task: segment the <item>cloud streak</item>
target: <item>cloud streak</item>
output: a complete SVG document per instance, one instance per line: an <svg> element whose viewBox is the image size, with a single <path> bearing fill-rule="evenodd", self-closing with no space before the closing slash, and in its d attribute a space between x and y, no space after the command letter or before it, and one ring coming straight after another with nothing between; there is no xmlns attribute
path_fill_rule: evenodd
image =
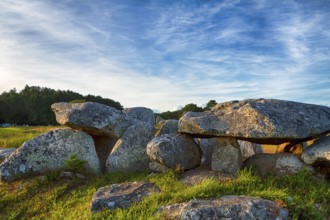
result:
<svg viewBox="0 0 330 220"><path fill-rule="evenodd" d="M5 0L0 2L0 13L5 19L0 28L0 92L14 88L23 88L24 84L45 86L57 89L69 89L85 94L89 93L115 99L127 107L136 106L145 106L163 111L192 102L201 105L212 99L220 101L248 98L278 98L326 105L330 105L330 49L330 16L325 7L312 4L307 6L295 1L287 1L287 4L265 1L250 2L240 1L212 1L204 2L194 1L190 4L174 1L137 3L133 1L87 1L74 4L69 1L17 1Z"/></svg>

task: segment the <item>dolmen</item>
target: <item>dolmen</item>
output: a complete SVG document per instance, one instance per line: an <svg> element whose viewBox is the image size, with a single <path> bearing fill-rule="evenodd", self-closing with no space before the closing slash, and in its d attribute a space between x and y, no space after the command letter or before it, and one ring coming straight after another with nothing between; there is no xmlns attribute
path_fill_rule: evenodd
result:
<svg viewBox="0 0 330 220"><path fill-rule="evenodd" d="M248 99L240 101L231 101L218 104L208 111L202 112L185 112L179 120L156 120L160 123L155 126L155 115L151 109L140 107L125 109L121 111L106 105L92 102L78 103L56 103L51 106L57 121L62 127L40 135L24 143L16 150L1 151L3 155L0 162L0 180L9 181L25 175L43 173L64 168L67 160L74 155L79 159L86 161L83 168L90 173L140 172L151 171L162 172L172 168L184 172L198 167L211 171L233 175L246 166L262 176L270 174L277 176L291 175L302 170L314 171L319 168L329 170L330 166L330 107L273 99ZM254 210L259 207L269 207L262 215L266 219L279 217L281 210L273 202L246 196L230 196L211 200L200 200L159 208L160 212L176 211L171 213L177 218L185 219L192 211L198 215L202 215L209 210L215 210L217 215L236 218L245 214L238 211L227 216L227 206L234 201L242 201L236 204L248 210ZM127 208L131 204L160 191L157 187L150 183L133 182L107 186L99 189L92 199L91 211L96 212L104 209ZM278 145L277 154L263 153L262 144ZM292 149L299 145L302 151L297 155ZM131 199L122 200L120 196Z"/></svg>
<svg viewBox="0 0 330 220"><path fill-rule="evenodd" d="M63 127L46 133L26 142L3 160L0 165L0 178L5 181L30 173L40 173L62 168L69 157L76 154L79 159L87 161L84 168L92 173L111 172L123 172L164 171L170 169L179 169L183 171L202 166L214 171L235 174L244 166L261 167L268 161L274 161L275 166L270 169L274 172L285 174L284 168L290 170L287 174L304 169L313 170L312 167L330 167L329 153L330 111L330 107L273 99L247 99L240 101L231 101L218 104L208 111L202 112L187 112L178 120L162 120L159 125L155 126L155 116L152 110L144 107L129 108L122 111L99 103L90 102L80 103L56 103L51 106L57 121ZM262 150L262 144L268 144L284 146L281 153L275 154L264 154ZM301 155L290 155L290 147L300 145L305 146ZM306 142L315 142L306 148Z"/></svg>

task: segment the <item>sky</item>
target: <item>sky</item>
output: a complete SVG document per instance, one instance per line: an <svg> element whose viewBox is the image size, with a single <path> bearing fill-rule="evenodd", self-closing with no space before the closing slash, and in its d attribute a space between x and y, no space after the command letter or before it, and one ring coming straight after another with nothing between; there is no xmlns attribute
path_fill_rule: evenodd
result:
<svg viewBox="0 0 330 220"><path fill-rule="evenodd" d="M156 111L176 110L186 104L195 103L200 107L212 99L220 102L250 98L274 98L330 106L330 0L324 0L220 0L216 1L206 0L162 0L156 1L144 0L0 0L0 93L15 88L20 91L25 85L75 91L85 95L89 94L98 95L118 101L125 107L145 106Z"/></svg>

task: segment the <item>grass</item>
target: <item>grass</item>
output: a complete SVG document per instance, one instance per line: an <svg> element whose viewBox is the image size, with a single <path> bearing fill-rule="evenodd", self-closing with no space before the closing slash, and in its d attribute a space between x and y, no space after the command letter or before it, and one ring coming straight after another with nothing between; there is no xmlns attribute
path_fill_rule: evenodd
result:
<svg viewBox="0 0 330 220"><path fill-rule="evenodd" d="M159 215L156 211L159 206L188 201L192 199L201 198L205 199L216 198L226 195L249 195L272 200L285 207L289 210L291 219L327 219L330 214L330 192L329 183L324 182L307 172L301 172L295 175L281 178L268 177L260 178L248 170L241 170L236 179L221 182L207 178L200 184L193 186L187 186L179 181L180 174L174 171L158 174L138 173L130 174L126 173L108 174L97 176L89 176L85 179L59 179L59 171L48 172L44 178L33 177L12 182L0 182L0 219L126 219L142 219L164 219L164 216ZM90 213L90 203L93 195L99 188L110 184L141 180L154 182L162 191L126 209L117 209L113 211L104 211L94 214ZM7 143L2 147L18 147L25 141L55 127L21 127L19 128L0 128L0 143ZM316 203L320 208L315 207Z"/></svg>
<svg viewBox="0 0 330 220"><path fill-rule="evenodd" d="M17 148L21 146L23 142L24 142L33 138L39 135L55 128L57 128L54 126L36 126L32 127L11 127L1 128L0 126L0 148Z"/></svg>
<svg viewBox="0 0 330 220"><path fill-rule="evenodd" d="M204 180L200 185L190 186L185 185L179 181L180 174L173 171L161 174L153 175L145 173L125 174L121 173L113 174L106 174L99 176L89 176L86 180L73 179L47 178L44 181L37 177L28 179L21 180L10 183L0 183L0 218L5 219L122 219L164 219L156 211L159 206L166 205L173 203L183 202L198 198L217 198L224 195L247 195L259 197L272 200L288 208L292 219L326 219L330 214L330 197L329 184L321 182L305 171L291 176L278 179L271 177L261 179L247 170L241 170L235 180L221 182L210 179ZM89 209L92 196L96 191L100 187L111 184L139 180L151 181L157 185L162 192L145 199L140 203L135 204L128 209L117 209L113 211L103 211L92 215ZM320 204L321 208L317 209L314 204Z"/></svg>

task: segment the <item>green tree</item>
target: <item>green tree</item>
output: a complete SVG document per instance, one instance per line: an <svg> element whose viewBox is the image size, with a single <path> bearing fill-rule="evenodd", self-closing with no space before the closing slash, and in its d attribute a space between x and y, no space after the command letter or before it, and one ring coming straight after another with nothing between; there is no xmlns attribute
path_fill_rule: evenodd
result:
<svg viewBox="0 0 330 220"><path fill-rule="evenodd" d="M204 109L205 110L209 110L217 104L219 104L214 100L209 100L209 101L206 105Z"/></svg>

